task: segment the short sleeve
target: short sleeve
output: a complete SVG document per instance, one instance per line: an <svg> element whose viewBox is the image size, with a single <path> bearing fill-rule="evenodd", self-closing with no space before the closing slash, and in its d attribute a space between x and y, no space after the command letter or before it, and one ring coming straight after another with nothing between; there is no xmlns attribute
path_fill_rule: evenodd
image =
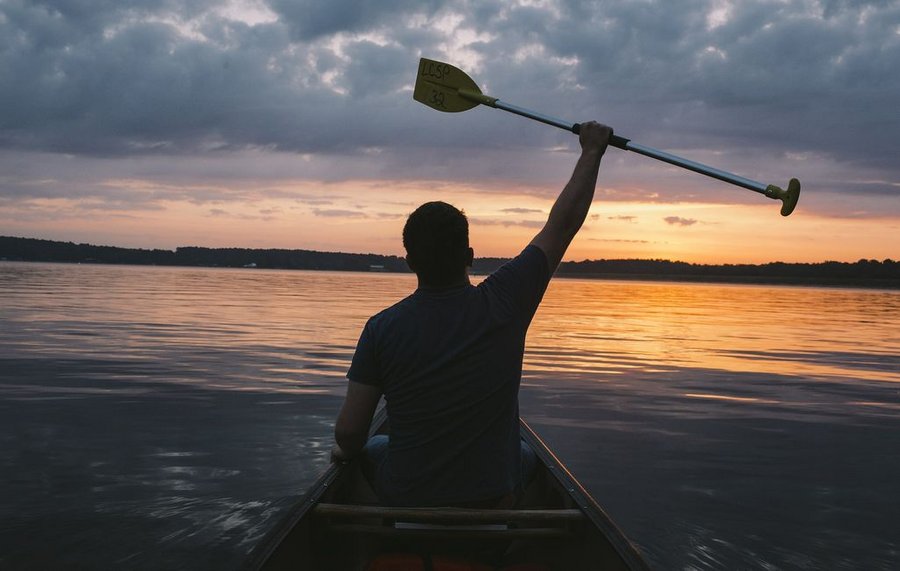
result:
<svg viewBox="0 0 900 571"><path fill-rule="evenodd" d="M537 246L529 245L515 258L503 265L482 282L481 286L487 288L504 300L505 304L515 311L524 313L529 319L534 314L543 297L550 279L549 265L545 253Z"/></svg>
<svg viewBox="0 0 900 571"><path fill-rule="evenodd" d="M349 380L363 384L375 386L381 386L381 377L380 373L376 339L372 329L371 319L364 328L361 334L347 374Z"/></svg>

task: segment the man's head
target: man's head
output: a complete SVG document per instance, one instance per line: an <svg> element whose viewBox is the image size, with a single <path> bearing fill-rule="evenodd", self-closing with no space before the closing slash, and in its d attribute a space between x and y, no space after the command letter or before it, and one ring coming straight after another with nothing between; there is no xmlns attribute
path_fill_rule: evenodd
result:
<svg viewBox="0 0 900 571"><path fill-rule="evenodd" d="M421 283L432 286L452 285L466 275L466 268L472 265L473 252L469 245L468 222L464 213L451 205L443 202L430 202L422 205L409 216L403 230L403 243L407 253L407 262L412 270L417 274Z"/></svg>

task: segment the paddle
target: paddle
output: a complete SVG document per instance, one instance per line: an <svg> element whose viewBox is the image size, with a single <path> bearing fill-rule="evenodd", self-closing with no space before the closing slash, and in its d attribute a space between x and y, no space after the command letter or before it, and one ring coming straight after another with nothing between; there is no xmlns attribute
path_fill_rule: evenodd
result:
<svg viewBox="0 0 900 571"><path fill-rule="evenodd" d="M504 102L496 98L483 94L475 82L461 70L449 64L421 58L414 93L414 99L434 109L445 112L461 112L482 105L500 109L578 134L580 129L580 124L564 121ZM736 175L636 143L624 137L613 135L608 144L621 149L634 152L757 192L772 199L782 200L781 216L789 216L794 209L799 199L800 184L797 178L791 179L786 190L774 185L768 185Z"/></svg>

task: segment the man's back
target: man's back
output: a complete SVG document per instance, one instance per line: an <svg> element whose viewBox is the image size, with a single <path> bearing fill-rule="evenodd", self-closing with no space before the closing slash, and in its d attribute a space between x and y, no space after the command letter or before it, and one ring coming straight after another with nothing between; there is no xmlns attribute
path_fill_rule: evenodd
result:
<svg viewBox="0 0 900 571"><path fill-rule="evenodd" d="M581 153L570 178L553 205L545 224L521 255L473 289L467 276L475 254L470 246L466 214L446 202L427 202L411 213L402 231L407 263L417 276L419 288L415 294L371 319L362 333L348 376L347 393L336 422L334 458L341 461L362 454L365 469L377 464L376 487L386 502L411 505L479 503L515 492L533 461L533 452L519 442L517 398L526 330L549 279L587 215L593 196L600 163L612 130L593 121L580 127ZM381 396L385 396L392 436L366 438L373 415Z"/></svg>
<svg viewBox="0 0 900 571"><path fill-rule="evenodd" d="M547 260L541 249L531 246L476 287L468 285L439 289L419 288L414 294L370 319L361 337L348 377L351 381L377 386L383 391L392 430L388 452L377 467L376 486L383 500L396 505L426 505L455 504L493 499L509 493L521 482L518 424L518 394L526 331L549 280Z"/></svg>

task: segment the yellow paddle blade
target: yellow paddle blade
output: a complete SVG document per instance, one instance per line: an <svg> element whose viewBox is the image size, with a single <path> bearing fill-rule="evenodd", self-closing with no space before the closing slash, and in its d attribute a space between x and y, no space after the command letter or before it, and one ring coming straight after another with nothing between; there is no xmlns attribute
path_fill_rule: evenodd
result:
<svg viewBox="0 0 900 571"><path fill-rule="evenodd" d="M420 102L434 109L445 112L460 112L468 110L482 104L493 106L496 99L483 95L475 82L461 70L449 64L432 60L421 57L413 96L415 100Z"/></svg>

